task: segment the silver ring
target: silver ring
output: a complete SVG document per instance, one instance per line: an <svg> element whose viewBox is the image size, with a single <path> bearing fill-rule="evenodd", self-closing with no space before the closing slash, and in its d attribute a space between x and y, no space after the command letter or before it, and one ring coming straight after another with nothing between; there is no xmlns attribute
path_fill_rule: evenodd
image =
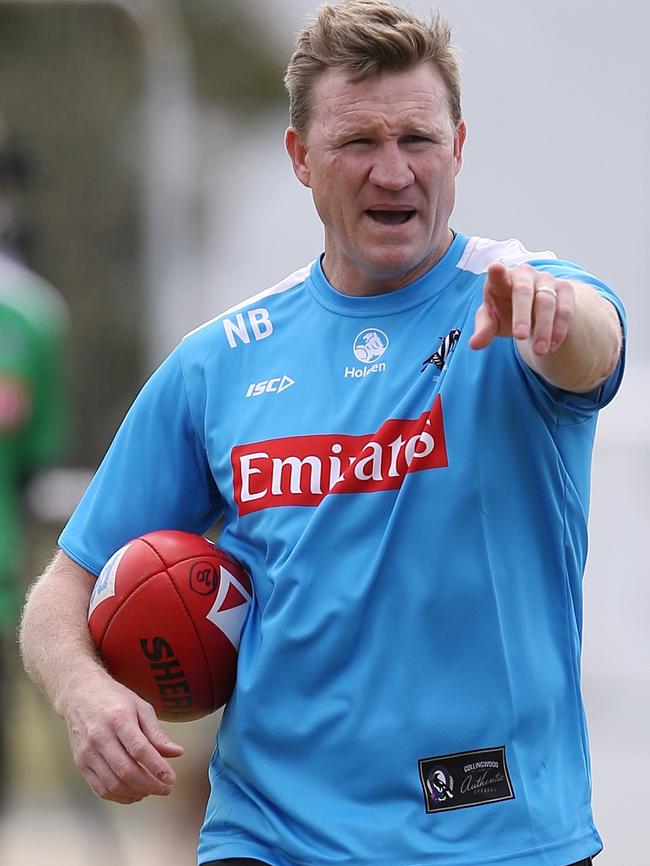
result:
<svg viewBox="0 0 650 866"><path fill-rule="evenodd" d="M541 286L535 290L535 295L542 293L546 293L551 294L555 298L557 298L557 291L555 288L548 286Z"/></svg>

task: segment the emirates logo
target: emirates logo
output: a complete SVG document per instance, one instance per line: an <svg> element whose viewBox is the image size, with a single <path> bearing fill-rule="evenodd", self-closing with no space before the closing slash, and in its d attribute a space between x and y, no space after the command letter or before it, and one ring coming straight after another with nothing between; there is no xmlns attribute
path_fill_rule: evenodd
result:
<svg viewBox="0 0 650 866"><path fill-rule="evenodd" d="M231 452L234 494L240 516L270 507L293 506L316 507L326 495L349 493L370 493L378 491L399 489L409 473L448 466L441 399L439 394L431 409L415 419L388 419L375 433L358 436L331 434L287 437L237 446Z"/></svg>

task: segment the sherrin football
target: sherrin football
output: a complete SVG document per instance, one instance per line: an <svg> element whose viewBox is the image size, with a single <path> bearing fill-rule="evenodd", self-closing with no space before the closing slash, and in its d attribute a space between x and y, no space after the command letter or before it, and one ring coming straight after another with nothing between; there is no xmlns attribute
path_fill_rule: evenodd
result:
<svg viewBox="0 0 650 866"><path fill-rule="evenodd" d="M100 573L90 599L88 615L89 629L104 664L113 677L152 704L159 718L169 721L193 720L214 712L226 703L234 688L241 630L252 600L252 584L249 576L241 564L203 536L174 530L160 530L133 539L113 554Z"/></svg>

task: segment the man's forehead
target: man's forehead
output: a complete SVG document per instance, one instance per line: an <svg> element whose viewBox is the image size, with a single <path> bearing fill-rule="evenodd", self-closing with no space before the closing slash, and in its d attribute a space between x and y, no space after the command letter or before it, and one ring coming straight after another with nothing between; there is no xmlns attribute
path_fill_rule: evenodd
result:
<svg viewBox="0 0 650 866"><path fill-rule="evenodd" d="M312 120L317 118L328 126L341 126L360 123L369 123L383 115L397 119L411 117L422 123L428 122L436 125L449 119L449 102L447 90L441 75L432 63L426 63L404 71L383 73L355 82L344 70L330 69L323 73L315 83L312 98Z"/></svg>

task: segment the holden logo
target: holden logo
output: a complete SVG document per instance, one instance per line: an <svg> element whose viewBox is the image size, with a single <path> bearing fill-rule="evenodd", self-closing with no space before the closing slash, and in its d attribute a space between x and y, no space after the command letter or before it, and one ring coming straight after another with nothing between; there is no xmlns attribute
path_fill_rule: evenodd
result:
<svg viewBox="0 0 650 866"><path fill-rule="evenodd" d="M388 337L383 331L376 329L365 329L357 335L354 341L353 348L354 354L358 361L367 364L373 363L384 354L388 347L389 341Z"/></svg>

